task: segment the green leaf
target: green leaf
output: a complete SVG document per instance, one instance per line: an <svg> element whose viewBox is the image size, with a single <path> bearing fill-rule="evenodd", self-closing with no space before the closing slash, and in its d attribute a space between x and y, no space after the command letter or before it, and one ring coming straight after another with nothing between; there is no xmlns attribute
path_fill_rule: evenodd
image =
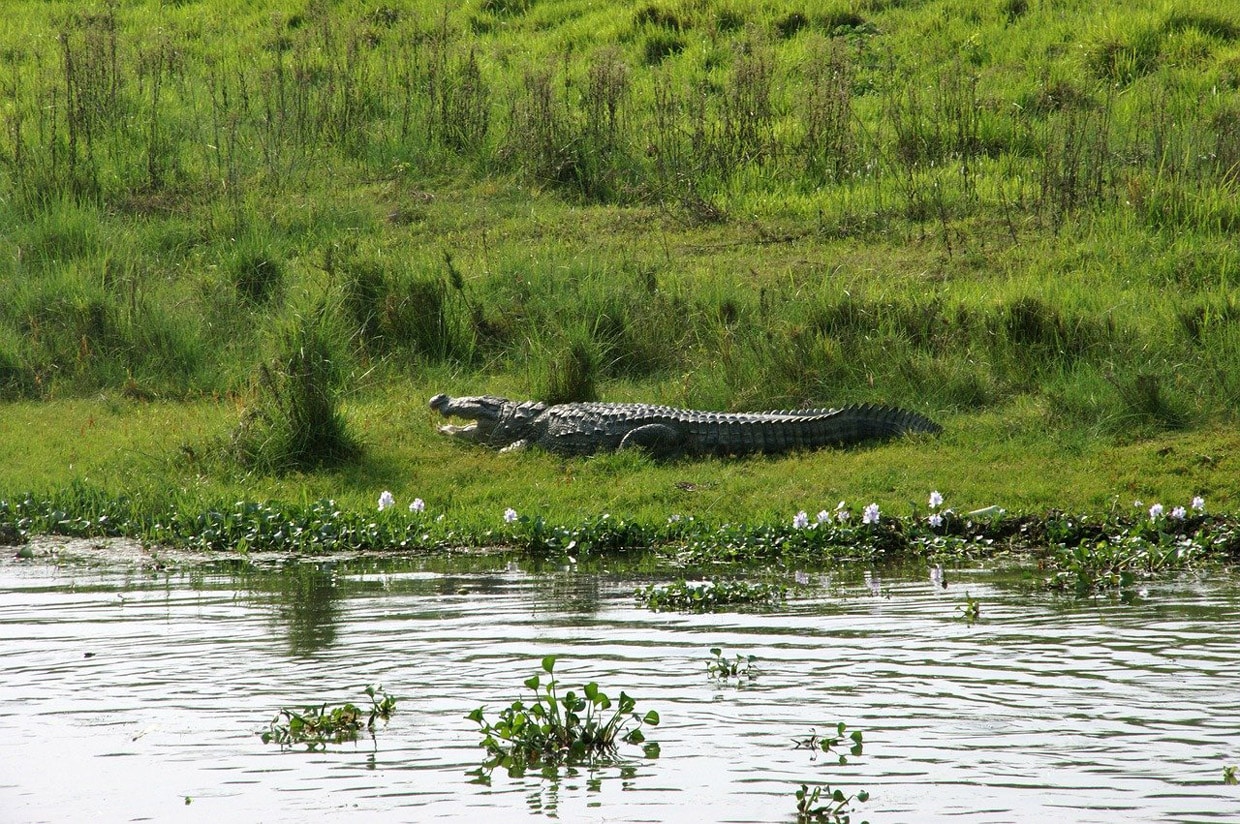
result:
<svg viewBox="0 0 1240 824"><path fill-rule="evenodd" d="M544 657L542 660L542 668L548 673L552 673L556 660L556 656L549 656Z"/></svg>
<svg viewBox="0 0 1240 824"><path fill-rule="evenodd" d="M648 742L643 747L643 753L648 758L658 758L660 755L660 745L656 742Z"/></svg>
<svg viewBox="0 0 1240 824"><path fill-rule="evenodd" d="M710 648L709 652L713 655L717 657L721 656L722 652L721 648L717 647L712 647L714 648Z"/></svg>
<svg viewBox="0 0 1240 824"><path fill-rule="evenodd" d="M523 682L526 687L534 691L537 691L540 684L540 675L534 675L527 679Z"/></svg>
<svg viewBox="0 0 1240 824"><path fill-rule="evenodd" d="M856 797L859 802L867 802L870 796L867 790L862 790L858 792Z"/></svg>
<svg viewBox="0 0 1240 824"><path fill-rule="evenodd" d="M593 703L595 703L599 692L598 686L596 682L589 682L583 688L583 693L587 699Z"/></svg>
<svg viewBox="0 0 1240 824"><path fill-rule="evenodd" d="M659 714L654 710L650 710L642 718L643 722L652 726L657 726L660 722Z"/></svg>

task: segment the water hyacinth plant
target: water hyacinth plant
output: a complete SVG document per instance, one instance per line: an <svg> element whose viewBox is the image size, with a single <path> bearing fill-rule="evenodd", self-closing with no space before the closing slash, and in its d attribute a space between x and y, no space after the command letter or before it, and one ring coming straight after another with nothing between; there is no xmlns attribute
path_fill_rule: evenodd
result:
<svg viewBox="0 0 1240 824"><path fill-rule="evenodd" d="M646 757L658 757L658 745L645 739L643 726L658 726L660 719L657 712L636 713L636 700L623 691L615 703L593 682L586 683L580 693L569 691L561 696L558 681L554 676L556 656L546 656L541 660L542 673L531 676L523 684L534 693L532 702L517 700L500 712L498 722L488 721L481 707L465 716L478 724L483 737L480 744L489 755L480 770L486 776L498 766L515 776L523 774L526 768L548 765L596 764L615 757L620 742L642 746Z"/></svg>
<svg viewBox="0 0 1240 824"><path fill-rule="evenodd" d="M713 579L699 582L678 581L667 584L654 584L636 589L635 596L636 600L652 611L675 610L697 612L707 612L738 605L775 606L787 599L787 588L778 585L762 582L748 582L736 580Z"/></svg>
<svg viewBox="0 0 1240 824"><path fill-rule="evenodd" d="M964 603L957 606L957 611L970 627L980 619L980 600L971 596L966 590Z"/></svg>
<svg viewBox="0 0 1240 824"><path fill-rule="evenodd" d="M756 656L738 654L731 660L724 658L722 647L714 647L709 650L712 657L707 663L707 670L710 678L715 680L724 681L731 679L738 679L746 678L752 680L758 675L755 664Z"/></svg>
<svg viewBox="0 0 1240 824"><path fill-rule="evenodd" d="M947 518L951 513L951 509L940 509L944 502L944 498L940 492L936 490L930 493L928 504L930 512L926 519L927 524L934 530L938 530L942 529L947 520Z"/></svg>
<svg viewBox="0 0 1240 824"><path fill-rule="evenodd" d="M930 562L994 557L998 552L1026 554L1044 572L1038 582L1051 589L1089 594L1214 561L1240 559L1240 520L1230 515L1205 515L1206 500L1195 495L1183 520L1166 517L1151 522L1143 504L1135 514L1098 518L1053 512L1041 516L1005 514L953 516L945 509L942 529L922 529L919 517L884 516L878 524L865 525L846 519L847 505L836 506L834 518L796 530L786 517L770 522L721 524L686 516L637 521L604 514L572 523L550 523L541 516L518 516L512 529L496 529L494 516L446 511L431 517L390 507L376 517L372 498L352 509L329 498L297 503L151 494L117 496L88 482L77 482L50 494L0 498L0 543L21 544L36 534L84 538L127 537L158 545L201 551L312 553L349 551L448 550L464 546L489 547L544 557L553 552L576 558L614 552L649 552L678 571L693 566L780 561L790 569L802 563L873 561L898 556L923 557ZM660 585L651 593L658 608L692 608L695 603L709 609L725 601L764 601L762 589L716 580L710 588L701 583ZM768 587L772 601L783 596Z"/></svg>
<svg viewBox="0 0 1240 824"><path fill-rule="evenodd" d="M326 704L304 708L302 712L282 708L270 723L268 729L260 733L263 743L277 743L282 750L303 744L311 751L325 749L328 744L337 744L356 740L364 728L373 736L377 720L387 721L395 710L396 701L379 686L367 686L364 691L372 704L367 712L350 703L328 709Z"/></svg>
<svg viewBox="0 0 1240 824"><path fill-rule="evenodd" d="M862 520L863 524L870 525L875 525L879 523L880 519L880 511L877 503L872 503L865 507Z"/></svg>
<svg viewBox="0 0 1240 824"><path fill-rule="evenodd" d="M839 789L833 789L828 785L816 786L812 788L804 783L795 793L797 804L797 824L808 824L812 822L828 822L832 824L851 824L852 804L854 800L863 803L869 799L869 793L863 790L849 796ZM869 824L863 820L860 824Z"/></svg>
<svg viewBox="0 0 1240 824"><path fill-rule="evenodd" d="M834 733L828 733L820 736L815 730L811 729L810 735L803 739L793 739L796 749L810 749L812 758L816 758L819 752L832 755L838 758L838 764L843 765L847 764L847 755L860 756L863 752L863 734L859 729L848 733L846 723L838 722L834 728ZM845 745L849 746L847 753L841 752L840 747Z"/></svg>

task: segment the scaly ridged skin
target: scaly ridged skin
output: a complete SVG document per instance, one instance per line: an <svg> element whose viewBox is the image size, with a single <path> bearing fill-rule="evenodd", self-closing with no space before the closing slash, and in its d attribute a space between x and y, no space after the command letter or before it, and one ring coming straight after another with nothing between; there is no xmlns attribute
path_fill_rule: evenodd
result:
<svg viewBox="0 0 1240 824"><path fill-rule="evenodd" d="M493 396L451 398L441 394L431 399L430 406L445 416L460 416L476 421L468 427L444 426L439 430L448 435L502 449L518 449L530 444L564 456L587 455L630 447L642 448L657 457L716 455L767 454L849 445L869 440L890 438L913 432L937 434L942 428L920 414L896 408L865 404L833 409L812 409L754 413L718 413L632 403L572 403L549 406L539 402L516 402Z"/></svg>

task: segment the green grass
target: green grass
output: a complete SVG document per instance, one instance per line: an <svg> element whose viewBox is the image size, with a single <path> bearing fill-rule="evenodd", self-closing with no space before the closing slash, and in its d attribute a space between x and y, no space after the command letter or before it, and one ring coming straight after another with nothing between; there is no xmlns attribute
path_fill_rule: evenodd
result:
<svg viewBox="0 0 1240 824"><path fill-rule="evenodd" d="M480 2L445 8L427 3L78 3L17 0L0 48L0 455L0 493L59 489L84 476L110 487L199 500L332 497L364 511L383 489L462 519L486 519L508 507L563 522L607 512L659 521L677 513L711 520L779 518L847 500L905 512L937 487L956 505L1105 512L1140 499L1232 505L1235 408L1240 401L1240 262L1235 241L1240 154L1240 16L1205 5L978 2L763 4ZM943 438L784 458L655 465L628 455L564 463L547 455L498 456L445 443L436 434L424 400L437 393L642 400L729 410L874 401L910 406L946 425ZM320 319L304 347L295 332L307 317Z"/></svg>
<svg viewBox="0 0 1240 824"><path fill-rule="evenodd" d="M238 402L146 403L116 398L9 403L5 408L0 447L9 458L0 469L0 490L54 492L80 479L139 498L182 500L188 509L234 500L282 500L297 503L332 497L346 510L375 511L380 491L391 490L401 509L420 496L429 514L466 524L499 526L506 507L556 523L574 523L606 513L661 524L674 514L714 523L770 520L788 523L799 509L813 513L846 499L856 512L872 501L893 515L923 510L930 490L938 489L957 512L998 504L1012 513L1042 514L1051 509L1085 513L1134 513L1133 500L1185 505L1194 495L1204 495L1214 513L1236 509L1231 459L1240 441L1234 432L1201 430L1123 442L1071 433L1046 432L1042 411L1028 405L1000 412L945 417L945 435L845 451L828 451L778 458L696 461L661 465L632 454L566 461L541 453L502 454L448 442L435 432L437 421L424 402L438 384L396 388L344 404L343 416L363 445L363 457L342 467L274 475L240 471L211 457L210 445L236 425L242 413Z"/></svg>

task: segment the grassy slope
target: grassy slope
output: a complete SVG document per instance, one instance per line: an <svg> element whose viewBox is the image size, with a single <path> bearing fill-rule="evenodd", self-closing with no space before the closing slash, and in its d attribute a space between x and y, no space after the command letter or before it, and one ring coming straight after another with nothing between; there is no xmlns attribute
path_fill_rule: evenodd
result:
<svg viewBox="0 0 1240 824"><path fill-rule="evenodd" d="M1234 290L1240 273L1224 190L1186 176L1167 183L1148 157L1114 187L1135 199L1080 211L1054 227L1035 209L1004 216L996 203L1035 197L1038 184L1018 152L977 158L977 202L936 166L914 168L920 198L946 191L951 219L916 219L897 163L885 174L827 186L794 175L792 161L745 167L730 179L704 178L705 196L729 217L723 224L698 224L682 193L661 203L623 195L619 205L584 199L503 163L495 133L483 159L399 152L376 136L359 154L337 145L265 164L257 141L223 164L241 183L223 187L206 137L189 139L172 164L178 180L160 190L145 187L140 139L102 165L101 194L83 204L0 202L0 302L23 310L0 317L0 385L8 362L36 364L13 380L44 399L0 406L0 492L51 488L84 476L118 490L175 489L190 497L331 497L365 509L383 488L468 519L511 507L570 519L604 510L659 520L671 514L755 518L872 500L900 512L938 488L951 506L1100 511L1138 499L1180 503L1203 493L1215 509L1233 505L1236 383ZM564 463L547 456L498 456L441 443L423 403L432 392L538 394L547 366L614 295L637 291L651 277L659 290L626 346L688 329L679 353L627 352L656 362L648 369L602 371L601 389L608 397L732 408L879 399L916 406L947 425L943 439L781 459L654 466L626 457ZM1086 65L1115 42L1139 58L1143 32L1159 34L1158 68L1122 85L1114 103L1118 125L1136 134L1160 88L1184 88L1181 109L1203 94L1202 141L1214 140L1209 118L1236 108L1237 29L1186 26L1156 2L1125 16L1084 4L1029 3L1023 16L973 2L839 4L824 11L857 11L878 30L858 68L857 121L876 131L893 97L874 91L884 75L901 76L931 99L960 61L977 75L982 112L1002 112L1060 80L1091 96L1106 93ZM392 277L441 276L447 251L465 276L465 294L509 330L507 339L464 362L433 363L403 351L350 353L347 416L368 452L356 467L280 478L245 474L218 462L185 460L182 444L201 455L236 422L252 368L272 352L277 330L339 284L323 267L327 248L382 266ZM454 12L450 25L474 31L483 70L511 97L524 70L615 43L636 68L655 30L605 4L538 1L525 15L495 17L470 4ZM260 75L264 45L310 7L248 3L184 3L162 20L189 67L163 94L172 130L211 119L196 72L210 56ZM1033 294L1072 325L1112 317L1119 331L1079 360L1048 356L1045 368L988 342L985 325ZM28 3L2 55L28 90L56 73L55 33L66 24L68 3ZM737 37L710 30L706 4L657 5L692 24L665 70L726 86ZM944 317L971 316L982 326L925 348L883 325L885 304L945 307ZM275 301L253 307L237 298L230 283L252 252L277 262L285 284ZM815 331L815 307L835 307L845 295L873 314L833 337ZM735 4L739 18L767 31L796 7ZM155 30L157 3L126 5L120 17L127 33ZM779 66L800 65L808 37L770 41ZM340 33L372 11L372 4L327 5ZM1178 329L1198 307L1208 320L1204 343L1187 341ZM1124 400L1123 389L1151 385L1170 408ZM1151 205L1160 193L1188 200L1187 216ZM649 96L655 71L635 68L635 95ZM137 404L119 398L128 392L188 400ZM776 129L794 129L794 98ZM739 324L716 320L724 305L735 307ZM795 97L794 70L776 88ZM47 342L56 323L66 327L59 345ZM417 4L395 4L410 21Z"/></svg>

